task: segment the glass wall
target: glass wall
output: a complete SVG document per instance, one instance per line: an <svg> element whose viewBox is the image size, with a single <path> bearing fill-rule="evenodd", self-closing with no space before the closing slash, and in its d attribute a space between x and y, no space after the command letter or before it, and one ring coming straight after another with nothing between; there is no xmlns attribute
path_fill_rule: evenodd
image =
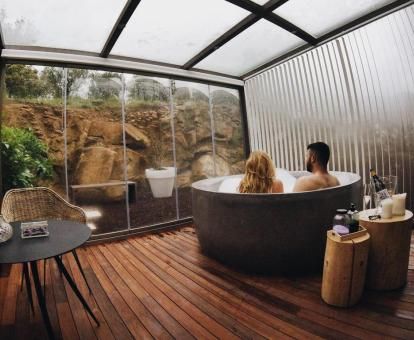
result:
<svg viewBox="0 0 414 340"><path fill-rule="evenodd" d="M209 90L207 85L180 81L174 81L173 86L174 112L175 140L177 168L177 181L179 205L179 217L187 217L192 215L191 204L191 182L214 176L214 165L212 135L211 122L209 108Z"/></svg>
<svg viewBox="0 0 414 340"><path fill-rule="evenodd" d="M125 170L123 124L121 95L123 90L122 75L118 73L91 71L80 69L66 69L65 73L67 80L66 91L67 95L66 114L66 147L69 197L72 203L81 206L85 211L89 219L89 225L98 233L104 233L128 229L126 191L129 187L125 181Z"/></svg>
<svg viewBox="0 0 414 340"><path fill-rule="evenodd" d="M241 118L241 111L239 93L237 90L214 86L210 86L210 94L211 110L213 122L214 136L215 166L215 176L221 176L239 174L244 171L244 142Z"/></svg>
<svg viewBox="0 0 414 340"><path fill-rule="evenodd" d="M177 199L175 189L175 168L173 144L173 134L170 107L170 79L144 77L136 75L125 75L126 83L126 119L125 126L128 179L129 183L136 183L133 194L135 198L130 200L129 208L131 227L136 227L171 221L177 219Z"/></svg>
<svg viewBox="0 0 414 340"><path fill-rule="evenodd" d="M6 72L4 102L2 110L2 184L4 192L12 188L36 185L49 187L66 197L65 180L64 132L64 116L62 90L63 68L55 67L43 67L17 64L6 66Z"/></svg>
<svg viewBox="0 0 414 340"><path fill-rule="evenodd" d="M130 74L98 71L83 69L32 66L24 65L8 65L6 72L6 93L3 111L3 143L16 139L15 150L22 142L22 138L38 145L38 150L27 164L21 161L15 170L11 160L3 157L3 173L15 173L17 176L3 176L3 186L5 190L12 188L43 185L50 187L74 204L82 207L86 212L89 225L95 235L121 231L173 221L192 216L191 199L191 185L194 181L219 175L242 173L244 162L244 152L239 95L238 91L204 84Z"/></svg>

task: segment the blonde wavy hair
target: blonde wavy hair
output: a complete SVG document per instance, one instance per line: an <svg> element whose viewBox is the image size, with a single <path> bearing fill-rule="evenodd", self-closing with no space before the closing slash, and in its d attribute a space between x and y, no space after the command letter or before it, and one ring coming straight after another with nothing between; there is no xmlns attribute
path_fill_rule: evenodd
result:
<svg viewBox="0 0 414 340"><path fill-rule="evenodd" d="M246 164L245 174L239 185L238 190L241 193L268 193L272 192L273 180L275 176L275 168L273 163L271 159L267 153L263 151L255 151L250 154Z"/></svg>

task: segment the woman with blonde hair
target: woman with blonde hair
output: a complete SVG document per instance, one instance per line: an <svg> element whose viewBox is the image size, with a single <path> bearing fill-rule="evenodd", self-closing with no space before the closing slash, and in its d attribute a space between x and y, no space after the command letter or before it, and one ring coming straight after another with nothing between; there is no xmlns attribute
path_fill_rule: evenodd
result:
<svg viewBox="0 0 414 340"><path fill-rule="evenodd" d="M283 193L283 183L275 177L275 168L273 163L268 154L263 151L253 151L250 155L246 163L246 167L245 174L240 183L238 189L240 193Z"/></svg>

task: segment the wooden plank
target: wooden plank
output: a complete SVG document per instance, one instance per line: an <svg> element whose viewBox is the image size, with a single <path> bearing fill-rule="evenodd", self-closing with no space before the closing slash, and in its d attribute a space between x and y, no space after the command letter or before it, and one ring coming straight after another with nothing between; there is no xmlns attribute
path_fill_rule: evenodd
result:
<svg viewBox="0 0 414 340"><path fill-rule="evenodd" d="M236 306L242 311L253 318L265 323L269 326L289 336L296 337L317 338L310 333L295 327L290 324L279 319L249 303L245 297L237 297L205 280L189 270L181 266L170 257L168 257L153 247L153 242L147 242L143 239L128 240L134 247L144 255L149 258L161 268L165 266L169 274L174 273L176 279L187 287L194 286L195 283L204 290L204 291L195 286L195 292L196 292L210 301L221 310L229 312L229 315L234 315L233 311L229 310L228 306Z"/></svg>
<svg viewBox="0 0 414 340"><path fill-rule="evenodd" d="M108 261L121 278L123 279L125 283L138 297L143 299L143 303L151 304L152 299L157 302L152 311L154 313L158 313L160 321L173 337L183 339L194 339L194 337L175 319L173 315L161 313L165 310L169 312L169 305L162 303L163 297L156 294L151 294L151 286L148 290L142 285L142 281L134 279L138 277L135 272L131 273L115 259L111 259L111 261ZM98 246L93 248L101 250ZM147 285L145 281L143 285ZM108 260L106 256L104 257ZM163 307L167 306L167 308Z"/></svg>
<svg viewBox="0 0 414 340"><path fill-rule="evenodd" d="M139 258L142 264L138 264L146 274L148 278L158 283L159 287L168 291L171 298L178 304L186 304L186 299L197 308L192 309L192 315L198 314L198 309L209 315L214 319L207 319L202 315L198 321L204 325L208 326L208 329L221 338L225 338L232 339L236 338L232 331L238 336L245 338L259 337L259 334L245 327L237 327L237 321L228 315L235 315L238 310L232 310L232 312L226 314L222 312L221 308L207 299L200 298L203 295L196 291L195 294L189 290L189 286L193 283L185 281L180 281L171 276L172 268L167 268L169 275L164 272L160 267L157 268L155 263L151 262L144 252L141 252L131 244L125 243L124 246L135 258ZM144 264L148 270L141 265ZM155 260L152 256L151 260Z"/></svg>
<svg viewBox="0 0 414 340"><path fill-rule="evenodd" d="M101 315L96 315L102 324L102 319L108 325L112 334L115 339L133 339L133 337L126 326L114 307L105 291L102 287L95 274L91 270L89 266L85 266L85 261L81 261L84 265L83 269L88 280L88 282L91 287L96 304L100 311ZM78 257L83 258L83 253L78 251ZM94 314L96 310L93 308ZM103 326L101 325L98 329L99 329Z"/></svg>
<svg viewBox="0 0 414 340"><path fill-rule="evenodd" d="M96 286L96 276L87 260L86 252L84 247L77 249L77 253L86 277L91 288L92 294L89 293L89 290L86 284L83 280L78 281L78 287L95 315L100 323L99 327L94 327L95 334L99 339L103 339L114 340L115 337L102 312L97 302L96 297L99 297L99 293L95 296L95 289L101 288L98 282L98 286ZM90 321L93 322L93 319L87 314ZM72 272L73 270L73 264L72 266Z"/></svg>
<svg viewBox="0 0 414 340"><path fill-rule="evenodd" d="M77 330L67 298L63 280L64 280L63 276L60 273L54 260L50 260L52 270L53 288L56 303L56 307L59 321L60 328L64 339L79 339L79 336Z"/></svg>
<svg viewBox="0 0 414 340"><path fill-rule="evenodd" d="M6 299L7 290L9 279L11 269L11 265L0 265L0 322L2 316L4 303Z"/></svg>
<svg viewBox="0 0 414 340"><path fill-rule="evenodd" d="M1 323L6 326L14 324L15 320L16 309L17 295L18 291L20 288L20 283L19 278L21 274L21 265L13 265L10 274L8 282L7 289L5 296Z"/></svg>
<svg viewBox="0 0 414 340"><path fill-rule="evenodd" d="M25 288L25 284L24 287L21 291L20 287L17 293L16 307L16 311L14 327L14 335L16 338L23 339L29 338L31 334L39 334L39 326L33 323L28 324L27 320L30 320L30 316L31 310L26 287ZM21 271L19 271L18 275L21 276ZM36 303L36 299L34 302Z"/></svg>
<svg viewBox="0 0 414 340"><path fill-rule="evenodd" d="M402 333L409 337L414 335L411 331L388 325L384 323L376 322L366 318L366 313L371 311L367 310L358 312L358 308L344 310L340 310L327 306L321 301L320 296L316 297L305 292L291 287L291 281L284 279L263 280L231 271L217 262L210 259L200 254L196 247L187 242L178 236L174 241L164 238L162 240L176 247L178 243L180 248L179 253L183 256L188 257L196 264L211 271L221 273L221 275L226 275L230 279L236 280L240 283L249 285L269 293L269 299L274 297L295 303L302 310L297 314L307 318L312 317L311 321L318 322L337 331L356 336L372 336L379 334L399 337Z"/></svg>
<svg viewBox="0 0 414 340"><path fill-rule="evenodd" d="M56 303L54 293L53 282L52 263L53 259L46 260L46 303L49 316L54 334L57 339L62 339L62 335L61 331L56 307ZM44 326L41 320L41 325L45 332ZM41 261L41 265L43 268L43 261Z"/></svg>
<svg viewBox="0 0 414 340"><path fill-rule="evenodd" d="M192 259L186 259L186 265L190 263L195 267L203 268L204 272L203 276L214 284L230 291L234 294L237 292L247 300L251 296L252 301L262 301L262 306L264 301L266 301L264 310L272 312L280 318L284 318L289 321L305 330L310 331L325 337L330 337L332 336L341 338L345 336L345 334L318 324L298 317L298 313L301 307L293 304L287 301L270 296L264 291L257 290L256 288L245 284L241 284L238 282L227 278L220 273L205 266L192 262ZM163 242L162 247L166 249L169 248L168 256L185 256L182 250L178 250L167 243L160 238L159 239L155 238L156 241ZM204 274L208 272L208 276Z"/></svg>
<svg viewBox="0 0 414 340"><path fill-rule="evenodd" d="M93 328L90 321L87 316L87 313L82 304L77 297L70 286L68 282L64 278L64 285L69 305L71 309L72 314L80 339L91 340L95 340L96 338ZM79 280L79 277L74 276L68 261L68 257L73 255L68 253L67 255L63 256L63 261L64 265L76 284Z"/></svg>
<svg viewBox="0 0 414 340"><path fill-rule="evenodd" d="M130 259L123 258L123 265L130 275L134 275L136 280L151 296L155 298L160 305L165 309L191 334L198 338L214 339L215 337L197 322L188 314L180 308L172 301L169 298L166 294L155 286L152 282L142 275L142 273L129 261ZM111 247L103 246L98 246L98 247L110 263L114 264L119 263L119 259L115 259L120 256L120 254L110 250Z"/></svg>
<svg viewBox="0 0 414 340"><path fill-rule="evenodd" d="M169 261L170 265L193 279L213 293L231 303L239 304L239 301L243 301L241 308L245 309L254 316L260 318L265 322L270 322L274 325L280 324L280 327L289 327L283 331L292 335L298 332L297 336L309 338L321 336L324 337L332 336L332 331L327 328L319 326L302 319L298 318L296 314L298 310L295 306L285 303L286 306L280 306L282 303L272 304L251 294L245 290L241 290L230 282L222 279L184 259L179 256L170 250L168 244L160 244L152 237L153 242L149 242L139 239L134 239L149 250L156 250L159 257ZM275 322L272 315L286 323ZM253 312L249 307L251 305L260 309Z"/></svg>
<svg viewBox="0 0 414 340"><path fill-rule="evenodd" d="M119 293L138 318L152 335L155 339L173 339L167 331L145 306L141 301L130 289L123 281L116 272L97 249L90 249L90 256L94 256L93 260L91 259L98 268L95 273L100 281L105 280L110 281L101 285L104 287L110 287L113 282L113 289L117 289ZM155 307L162 308L159 306L150 305L151 309Z"/></svg>
<svg viewBox="0 0 414 340"><path fill-rule="evenodd" d="M152 338L150 334L141 322L130 308L106 275L103 271L98 264L98 261L94 261L91 256L89 259L96 275L102 287L105 291L122 320L124 320L125 324L128 328L131 333L135 338L148 339Z"/></svg>
<svg viewBox="0 0 414 340"><path fill-rule="evenodd" d="M60 274L54 261L49 259L46 269L46 302L53 329L57 339L108 339L123 338L190 339L194 337L223 338L237 337L248 338L270 337L284 338L288 337L312 339L319 338L359 338L380 339L388 337L399 338L414 338L414 270L408 269L408 283L402 290L386 292L365 291L361 303L350 309L340 309L331 307L323 303L320 297L321 275L301 277L263 277L239 273L201 254L194 228L186 226L177 231L132 238L121 242L78 249L78 254L93 293L91 295L71 254L64 257L65 265L102 325L97 328ZM35 294L35 314L30 313L26 290L20 291L21 265L0 267L0 339L46 339L46 333ZM414 232L411 237L409 266L414 268ZM39 275L43 278L43 263L39 262Z"/></svg>

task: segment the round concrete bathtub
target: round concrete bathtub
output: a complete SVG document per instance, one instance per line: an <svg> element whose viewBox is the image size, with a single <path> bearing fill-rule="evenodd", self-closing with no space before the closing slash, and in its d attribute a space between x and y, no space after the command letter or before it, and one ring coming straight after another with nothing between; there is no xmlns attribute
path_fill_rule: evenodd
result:
<svg viewBox="0 0 414 340"><path fill-rule="evenodd" d="M351 201L357 204L361 201L361 178L357 174L333 172L339 178L341 185L337 187L300 193L266 194L246 194L223 192L218 191L224 180L240 181L241 175L215 178L203 180L193 183L192 188L192 199L193 215L198 239L203 253L228 265L243 270L264 273L286 272L301 273L312 271L320 271L323 266L323 259L326 240L326 231L331 228L332 219L337 208L348 208ZM306 174L303 172L290 172L296 178Z"/></svg>

